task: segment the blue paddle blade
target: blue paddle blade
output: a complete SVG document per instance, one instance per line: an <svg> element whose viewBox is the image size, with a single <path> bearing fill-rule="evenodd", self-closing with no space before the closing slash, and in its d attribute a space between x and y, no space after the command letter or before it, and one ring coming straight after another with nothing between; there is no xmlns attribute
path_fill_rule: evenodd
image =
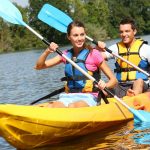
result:
<svg viewBox="0 0 150 150"><path fill-rule="evenodd" d="M150 122L150 113L143 110L136 110L132 108L130 108L130 112L132 112L134 116L134 122L142 122L140 121L145 122Z"/></svg>
<svg viewBox="0 0 150 150"><path fill-rule="evenodd" d="M0 17L1 17L5 20L9 22L14 24L25 25L25 24L22 19L22 16L19 10L8 0L3 0L5 1L1 2L0 7Z"/></svg>
<svg viewBox="0 0 150 150"><path fill-rule="evenodd" d="M67 27L72 21L72 19L67 15L63 12L49 4L44 4L38 15L38 18L42 21L56 29L60 31L60 32L67 33Z"/></svg>

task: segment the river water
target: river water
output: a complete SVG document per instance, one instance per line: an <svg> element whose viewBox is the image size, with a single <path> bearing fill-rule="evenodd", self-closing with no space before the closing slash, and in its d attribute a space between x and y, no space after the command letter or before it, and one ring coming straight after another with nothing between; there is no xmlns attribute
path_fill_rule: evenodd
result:
<svg viewBox="0 0 150 150"><path fill-rule="evenodd" d="M60 78L64 76L63 67L65 66L62 64L52 68L38 71L34 69L35 62L41 54L43 50L33 50L29 51L20 52L1 54L0 57L0 103L7 104L5 103L19 104L23 104L27 105L39 98L44 96L56 89L63 86L63 82L60 82ZM137 135L135 131L133 130L134 126L133 125L133 121L126 123L107 129L108 130L98 132L72 141L68 143L66 143L53 147L51 146L47 148L43 148L43 150L52 150L50 149L59 150L64 150L68 149L75 150L75 149L82 150L86 150L86 149L90 150L107 149L146 149L150 148L150 142L143 144L137 144L141 142L138 141L143 135ZM14 150L15 148L11 146L2 138L0 138L0 150ZM147 138L145 139L150 139L149 132L150 129L148 124L146 129L146 134ZM107 47L113 43L117 42L119 39L107 41ZM114 61L112 60L108 62L113 71L114 65ZM150 36L143 36L144 39L150 42ZM66 47L62 47L61 49L66 49ZM57 54L55 54L49 56L52 57Z"/></svg>

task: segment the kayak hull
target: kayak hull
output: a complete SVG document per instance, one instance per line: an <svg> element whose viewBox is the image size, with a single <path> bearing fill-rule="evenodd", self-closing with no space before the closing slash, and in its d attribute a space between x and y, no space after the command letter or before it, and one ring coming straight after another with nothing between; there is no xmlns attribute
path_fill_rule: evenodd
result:
<svg viewBox="0 0 150 150"><path fill-rule="evenodd" d="M24 149L28 149L50 145L55 144L69 140L72 138L78 137L84 135L104 129L129 120L133 119L133 115L128 110L113 99L109 99L111 103L107 104L103 104L99 106L79 108L43 108L35 106L28 106L8 104L0 104L0 135L8 142L12 145L17 148ZM146 106L150 105L150 99L148 94L143 94L130 98L126 98L125 102L130 106L134 107L135 100L141 102L139 103Z"/></svg>

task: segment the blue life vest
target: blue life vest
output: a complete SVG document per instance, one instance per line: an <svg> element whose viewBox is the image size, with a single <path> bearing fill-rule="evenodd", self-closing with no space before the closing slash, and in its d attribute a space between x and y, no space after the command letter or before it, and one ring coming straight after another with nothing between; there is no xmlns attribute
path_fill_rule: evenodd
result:
<svg viewBox="0 0 150 150"><path fill-rule="evenodd" d="M65 87L65 92L68 93L73 93L82 92L84 93L89 92L96 91L96 90L94 86L92 81L90 80L77 69L68 62L66 62L65 69L65 76L66 76L63 80L67 81L67 83ZM73 60L73 49L69 49L67 53L67 57L71 59L80 67L85 71L98 80L100 79L100 76L99 69L98 69L94 72L88 70L85 65L85 62L90 52L88 49L84 49L80 51L80 52L76 58L76 60Z"/></svg>

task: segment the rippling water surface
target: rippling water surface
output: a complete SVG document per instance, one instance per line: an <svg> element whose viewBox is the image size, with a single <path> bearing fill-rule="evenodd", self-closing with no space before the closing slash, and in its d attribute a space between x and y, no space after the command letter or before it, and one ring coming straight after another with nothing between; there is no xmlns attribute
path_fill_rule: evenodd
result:
<svg viewBox="0 0 150 150"><path fill-rule="evenodd" d="M60 82L60 78L63 77L63 70L64 64L49 69L43 70L38 71L34 69L35 62L41 54L43 50L33 50L31 51L19 52L13 53L1 54L0 57L0 103L26 104L25 105L29 104L35 100L48 94L54 90L59 88L63 86L63 82ZM87 150L108 149L141 149L148 148L150 143L147 139L148 137L150 140L149 131L149 127L145 129L141 133L141 129L134 130L133 122L132 122L122 124L93 134L88 135L72 141L57 146L51 147L43 148L43 150L64 150L69 149L73 150L75 149L82 150L89 149ZM0 150L11 150L16 149L11 146L2 138L0 138ZM138 144L140 138L146 136L146 142L148 143L142 144ZM113 70L114 61L110 61L109 64ZM108 46L118 40L114 41L107 41ZM149 41L150 36L144 36L144 39ZM52 57L53 55L49 56ZM139 127L139 125L136 126Z"/></svg>

